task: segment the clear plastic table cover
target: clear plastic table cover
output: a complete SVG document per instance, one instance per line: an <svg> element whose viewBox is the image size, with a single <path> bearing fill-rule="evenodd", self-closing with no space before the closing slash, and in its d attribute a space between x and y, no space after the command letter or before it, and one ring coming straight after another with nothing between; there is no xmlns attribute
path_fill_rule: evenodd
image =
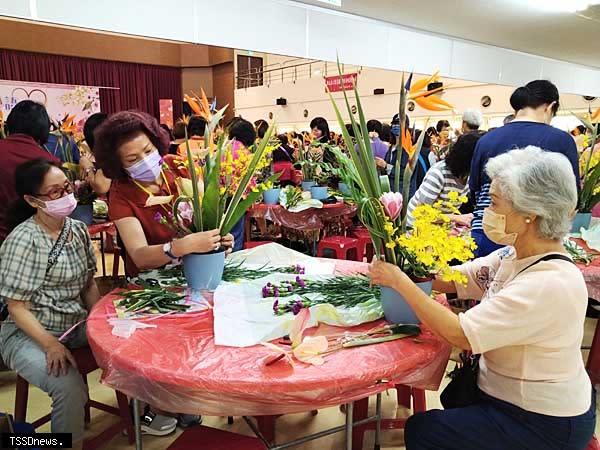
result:
<svg viewBox="0 0 600 450"><path fill-rule="evenodd" d="M108 294L95 306L88 319L87 331L89 342L99 365L103 370L102 382L108 386L167 411L211 415L273 415L299 412L337 405L378 393L396 384L404 384L424 389L437 390L445 371L451 347L425 328L417 340L408 338L375 345L342 350L325 356L325 363L321 366L313 366L300 363L289 364L282 360L270 365L264 364L273 357L272 351L261 345L245 348L216 346L214 342L212 310L176 316L163 317L152 321L158 327L138 330L128 339L112 336L108 318L114 317L113 296ZM357 272L366 270L366 264L346 261L335 261L337 273ZM327 326L321 326L311 331L321 334L338 333L340 329ZM368 323L352 329L369 329L378 323Z"/></svg>

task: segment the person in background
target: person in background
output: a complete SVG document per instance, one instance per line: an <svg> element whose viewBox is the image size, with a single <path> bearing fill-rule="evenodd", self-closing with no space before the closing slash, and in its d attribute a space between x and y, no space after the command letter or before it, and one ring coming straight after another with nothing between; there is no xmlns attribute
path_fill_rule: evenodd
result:
<svg viewBox="0 0 600 450"><path fill-rule="evenodd" d="M254 122L254 125L256 132L258 138L261 139L264 137L269 127L269 125L267 121L263 119L259 119Z"/></svg>
<svg viewBox="0 0 600 450"><path fill-rule="evenodd" d="M488 255L499 248L498 244L491 241L484 231L483 221L484 211L491 203L489 192L491 181L485 170L488 160L516 148L522 148L532 144L544 150L561 153L567 157L571 163L575 179L579 181L579 166L577 148L572 136L565 132L549 125L559 107L559 94L555 85L546 80L536 80L514 90L509 102L516 112L515 119L501 127L488 133L478 141L473 158L470 173L469 185L471 193L475 200L475 207L471 233L477 244L476 256L480 257Z"/></svg>
<svg viewBox="0 0 600 450"><path fill-rule="evenodd" d="M84 408L88 400L87 387L77 368L71 349L87 346L85 319L100 297L94 278L96 270L96 255L86 225L68 217L75 209L77 202L73 194L73 188L58 163L41 158L28 161L17 167L15 173L17 200L12 204L9 214L11 231L0 249L0 296L7 301L9 316L0 329L1 354L8 366L30 383L38 387L52 398L51 433L72 433L72 448L81 449L84 435Z"/></svg>
<svg viewBox="0 0 600 450"><path fill-rule="evenodd" d="M173 138L169 147L169 154L177 154L179 148L181 144L185 142L185 138L186 126L182 120L178 120L174 126L173 133Z"/></svg>
<svg viewBox="0 0 600 450"><path fill-rule="evenodd" d="M295 161L293 156L294 150L288 143L288 135L282 134L278 136L280 146L272 152L273 166L273 173L281 173L278 181L282 187L295 184L293 181L293 166Z"/></svg>
<svg viewBox="0 0 600 450"><path fill-rule="evenodd" d="M438 135L438 144L440 148L447 146L451 138L450 133L452 129L451 125L450 125L449 121L445 120L439 120L436 125L436 131Z"/></svg>
<svg viewBox="0 0 600 450"><path fill-rule="evenodd" d="M328 144L330 137L330 132L328 122L322 117L316 117L310 122L310 126L313 140L323 144Z"/></svg>
<svg viewBox="0 0 600 450"><path fill-rule="evenodd" d="M506 125L511 122L515 119L515 114L508 114L503 120L503 125Z"/></svg>
<svg viewBox="0 0 600 450"><path fill-rule="evenodd" d="M425 204L433 204L440 200L446 202L450 200L450 192L457 192L459 197L469 195L469 188L467 183L474 151L477 143L481 136L479 133L468 133L460 137L452 146L446 158L432 166L425 176L422 183L415 194L411 199L408 208L407 224L411 227L414 221L413 212L418 205ZM469 225L472 218L471 214L463 216L451 216L452 219L462 225ZM451 213L450 209L443 207L443 213Z"/></svg>
<svg viewBox="0 0 600 450"><path fill-rule="evenodd" d="M89 156L83 155L79 163L82 174L91 186L94 192L99 195L106 195L110 189L111 184L111 180L106 177L101 169L96 169L94 161L95 131L109 116L105 113L100 112L91 115L86 121L84 125L83 132L85 141L89 148L91 153Z"/></svg>
<svg viewBox="0 0 600 450"><path fill-rule="evenodd" d="M387 153L384 159L375 157L376 166L382 170L388 175L390 186L392 191L402 192L403 188L403 184L404 172L409 159L407 152L401 150L400 163L399 185L397 187L395 182L396 174L396 164L398 156L397 145L394 143ZM399 114L397 114L392 118L391 127L391 133L396 141L400 133ZM413 196L416 189L416 179L412 176L410 185L409 198ZM406 120L406 127L409 128L409 120L407 115Z"/></svg>
<svg viewBox="0 0 600 450"><path fill-rule="evenodd" d="M322 117L317 117L312 120L310 124L312 141L311 144L330 144L330 132L328 122ZM317 145L309 150L313 156L316 156L324 162L336 166L337 164L337 160L334 154L327 149Z"/></svg>
<svg viewBox="0 0 600 450"><path fill-rule="evenodd" d="M438 154L440 153L439 139L439 135L435 127L431 126L426 131L428 137L431 144L431 150L429 154L429 160L430 166L436 164L439 160Z"/></svg>
<svg viewBox="0 0 600 450"><path fill-rule="evenodd" d="M380 136L381 141L386 145L388 151L391 146L395 144L395 139L392 134L391 131L391 125L387 123L383 123L382 126L382 132Z"/></svg>
<svg viewBox="0 0 600 450"><path fill-rule="evenodd" d="M50 127L50 122L45 106L27 99L16 104L6 119L7 138L0 140L0 244L8 234L7 214L8 208L18 197L15 188L15 171L18 166L27 161L40 158L53 162L60 161L43 148L48 139Z"/></svg>
<svg viewBox="0 0 600 450"><path fill-rule="evenodd" d="M377 120L369 120L367 123L367 131L368 131L371 143L371 148L373 152L374 157L384 159L386 154L390 147L382 141L380 137L383 131L381 122Z"/></svg>
<svg viewBox="0 0 600 450"><path fill-rule="evenodd" d="M417 190L420 187L426 174L429 170L432 165L429 158L431 151L431 140L426 132L425 134L422 146L419 154L418 159L413 175L415 179L415 185ZM416 144L423 130L415 130L415 134L413 140L413 145Z"/></svg>
<svg viewBox="0 0 600 450"><path fill-rule="evenodd" d="M461 129L463 134L479 130L480 127L483 123L483 116L481 112L477 109L469 108L464 111L462 118L462 127Z"/></svg>
<svg viewBox="0 0 600 450"><path fill-rule="evenodd" d="M405 299L423 324L451 345L480 355L476 397L469 406L418 413L407 419L405 430L406 450L500 450L511 449L534 450L585 450L593 437L596 420L596 395L586 370L580 349L583 340L588 294L584 278L564 247L563 240L571 229L571 218L577 206L576 181L568 160L562 155L529 147L522 150L514 150L491 159L486 166L487 176L492 180L490 191L492 202L485 212L485 230L495 242L508 247L455 268L466 277L466 283L434 281L433 289L438 292L457 293L458 297L480 300L477 305L458 315L425 294L396 266L378 261L371 266L369 275L373 283L393 288Z"/></svg>
<svg viewBox="0 0 600 450"><path fill-rule="evenodd" d="M237 120L232 121L228 129L228 133L229 139L233 140L232 147L235 151L239 145L249 149L255 144L257 137L255 129L252 123L242 118L237 118ZM231 230L234 240L233 252L243 250L244 242L245 214Z"/></svg>
<svg viewBox="0 0 600 450"><path fill-rule="evenodd" d="M202 158L205 156L207 151L204 148L204 136L207 124L206 120L199 116L191 116L187 125L187 129L189 145L193 155ZM178 149L178 154L185 156L187 155L187 148L185 142L185 135Z"/></svg>

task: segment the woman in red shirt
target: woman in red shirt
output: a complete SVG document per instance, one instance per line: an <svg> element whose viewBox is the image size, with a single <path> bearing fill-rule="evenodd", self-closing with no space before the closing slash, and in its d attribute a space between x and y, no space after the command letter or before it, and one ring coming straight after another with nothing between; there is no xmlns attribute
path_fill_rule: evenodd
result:
<svg viewBox="0 0 600 450"><path fill-rule="evenodd" d="M206 253L224 246L229 248L233 246L233 236L229 235L221 237L218 229L192 234L175 239L175 231L169 226L158 222L157 216L170 214L172 202L161 204L161 198L170 196L173 201L178 193L174 175L169 170L162 170L163 156L168 153L169 137L153 117L145 113L133 111L124 111L110 116L97 131L95 152L97 164L113 182L109 194L109 216L116 226L127 253L126 269L129 275L136 275L140 270L153 269L175 261L185 255L192 253Z"/></svg>

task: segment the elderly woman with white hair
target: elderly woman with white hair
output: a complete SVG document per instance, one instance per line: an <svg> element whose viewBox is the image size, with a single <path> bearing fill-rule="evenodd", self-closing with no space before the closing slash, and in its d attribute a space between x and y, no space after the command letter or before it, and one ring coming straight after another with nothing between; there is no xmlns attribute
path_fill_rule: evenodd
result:
<svg viewBox="0 0 600 450"><path fill-rule="evenodd" d="M479 130L479 129L483 123L483 115L478 109L470 108L464 111L462 118L462 126L461 130L463 134L464 134Z"/></svg>
<svg viewBox="0 0 600 450"><path fill-rule="evenodd" d="M587 302L587 291L583 276L567 255L561 240L568 232L577 201L577 191L572 169L566 156L530 146L522 150L514 150L489 160L486 170L492 181L490 190L491 204L485 211L483 221L486 234L495 242L507 247L457 268L469 279L466 285L435 281L434 290L457 294L462 298L481 299L480 303L466 312L457 315L427 296L396 266L378 261L370 267L370 277L374 283L394 288L404 297L424 324L451 344L479 355L478 395L469 406L441 411L434 410L414 415L405 425L406 450L443 449L570 449L585 449L593 435L595 424L595 396L580 353Z"/></svg>

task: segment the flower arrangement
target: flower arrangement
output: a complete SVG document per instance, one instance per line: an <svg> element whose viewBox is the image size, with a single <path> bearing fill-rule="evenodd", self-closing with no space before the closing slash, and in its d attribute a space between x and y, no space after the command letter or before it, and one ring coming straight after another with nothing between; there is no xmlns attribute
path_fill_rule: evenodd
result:
<svg viewBox="0 0 600 450"><path fill-rule="evenodd" d="M225 133L219 129L219 123L228 105L213 115L203 89L200 95L184 96L187 102L195 113L205 118L207 123L203 144L204 148L198 152L192 152L187 131L185 138L186 158L175 160L180 175L177 179L179 194L172 205L172 212L166 215L158 214L157 219L162 223L174 226L180 235L217 229L226 236L254 202L258 200L262 192L270 188L279 175L274 175L261 182L257 181L256 174L269 164L266 158L266 148L274 129L271 125L253 153L238 142L226 139ZM186 124L190 119L184 117L183 120ZM164 201L171 202L171 198Z"/></svg>
<svg viewBox="0 0 600 450"><path fill-rule="evenodd" d="M55 129L50 133L56 137L56 147L49 151L60 159L65 170L67 177L74 185L74 193L79 205L91 205L97 197L91 186L86 180L85 174L81 170L79 164L75 162L75 150L73 144L76 141L77 125L74 121L75 115L71 116L65 115L63 119L59 121L55 124Z"/></svg>
<svg viewBox="0 0 600 450"><path fill-rule="evenodd" d="M391 192L389 178L379 176L374 160L366 125L365 117L358 92L354 86L358 120L354 118L347 92L343 92L346 105L356 140L356 147L345 127L341 112L330 93L330 98L351 158L345 158L339 149L332 148L340 163L340 176L350 189L351 196L358 206L358 217L369 230L377 257L398 266L415 280L429 278L435 273L440 273L445 280L461 279L460 275L451 269L448 263L452 260L465 261L473 257L474 243L470 237L454 236L449 218L440 212L440 208L444 205L456 211L456 204L466 199L452 198L451 204L421 205L414 210L415 222L412 230L408 230L406 221L410 183L426 133L422 133L414 146L411 132L406 125L406 102L409 97L429 110L452 109L452 105L439 99L432 98L436 91L420 91L439 76L437 72L431 77L415 82L411 89L412 73L406 83L403 74L400 91L399 119L400 131L397 143L398 151L406 151L410 158L403 175L403 185L400 187L400 156L396 157L396 178L391 181L395 189ZM338 61L340 76L342 72Z"/></svg>
<svg viewBox="0 0 600 450"><path fill-rule="evenodd" d="M593 123L595 117L600 118L600 107L597 112L587 117L576 116L587 129L591 136L589 147L581 155L579 161L580 166L581 186L578 202L578 212L583 213L590 213L594 207L600 200L600 163L600 155L594 149L600 130L600 123Z"/></svg>

